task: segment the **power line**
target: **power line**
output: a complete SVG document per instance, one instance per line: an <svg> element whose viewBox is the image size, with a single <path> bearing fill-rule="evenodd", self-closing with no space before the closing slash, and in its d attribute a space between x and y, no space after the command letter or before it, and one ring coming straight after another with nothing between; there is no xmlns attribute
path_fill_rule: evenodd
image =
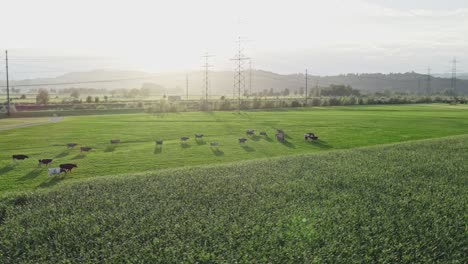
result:
<svg viewBox="0 0 468 264"><path fill-rule="evenodd" d="M117 79L97 80L90 81L72 82L66 82L48 83L28 84L20 84L14 86L16 87L25 87L46 86L67 85L85 84L94 83L98 83L119 82L123 81L140 80L151 79L158 78L155 76L151 76L153 77L141 77L131 78ZM0 87L4 88L8 86L0 86Z"/></svg>
<svg viewBox="0 0 468 264"><path fill-rule="evenodd" d="M307 107L308 99L308 71L306 68L305 73L305 104Z"/></svg>

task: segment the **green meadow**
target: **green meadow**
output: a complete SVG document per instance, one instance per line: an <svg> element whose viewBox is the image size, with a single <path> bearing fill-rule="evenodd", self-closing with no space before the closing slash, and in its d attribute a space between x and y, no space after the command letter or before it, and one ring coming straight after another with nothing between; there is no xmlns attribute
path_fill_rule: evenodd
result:
<svg viewBox="0 0 468 264"><path fill-rule="evenodd" d="M190 167L195 165L216 164L246 160L344 149L466 134L468 130L468 107L464 105L453 106L441 105L411 105L305 108L265 111L231 112L199 112L152 114L138 114L66 117L60 122L0 131L0 193L46 189L61 182L66 182L78 179L109 175L134 173L179 167ZM67 175L48 177L46 168L37 168L37 159L54 158L51 168L63 163L75 163L79 166ZM274 136L276 129L284 129L287 140L283 143L278 142ZM304 141L303 136L307 132L314 132L320 139L312 143ZM10 126L16 123L25 123L23 119L0 120L0 126ZM31 158L24 161L12 162L12 154L26 154ZM80 153L79 146L88 146L94 149L88 153ZM245 129L256 129L256 136L246 136ZM180 139L183 135L190 137L188 144L181 144ZM164 139L162 148L156 148L155 139ZM66 149L66 143L79 143L75 149ZM196 133L205 134L203 140L196 141L194 137ZM245 137L249 140L243 145L238 143L238 137ZM123 141L117 145L109 144L114 137ZM211 148L209 143L215 141L220 143L219 148ZM257 135L260 130L268 133L267 137ZM28 122L35 122L33 118Z"/></svg>

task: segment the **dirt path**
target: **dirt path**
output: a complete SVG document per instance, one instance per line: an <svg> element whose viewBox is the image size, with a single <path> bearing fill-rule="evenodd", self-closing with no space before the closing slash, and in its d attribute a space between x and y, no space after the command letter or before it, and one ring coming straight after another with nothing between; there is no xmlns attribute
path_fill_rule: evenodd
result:
<svg viewBox="0 0 468 264"><path fill-rule="evenodd" d="M2 127L0 127L0 131L1 131L20 128L33 126L45 124L54 123L62 121L65 118L61 117L52 117L47 121L37 122L21 124L8 126Z"/></svg>

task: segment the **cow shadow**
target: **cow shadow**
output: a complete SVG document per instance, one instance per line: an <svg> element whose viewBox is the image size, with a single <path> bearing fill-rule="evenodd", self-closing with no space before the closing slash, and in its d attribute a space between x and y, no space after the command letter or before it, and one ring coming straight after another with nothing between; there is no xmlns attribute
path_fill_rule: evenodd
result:
<svg viewBox="0 0 468 264"><path fill-rule="evenodd" d="M247 152L253 152L256 150L251 147L247 145L241 145L242 148Z"/></svg>
<svg viewBox="0 0 468 264"><path fill-rule="evenodd" d="M224 152L217 148L211 148L211 150L215 156L224 156Z"/></svg>
<svg viewBox="0 0 468 264"><path fill-rule="evenodd" d="M206 140L205 142L202 138L201 140L196 140L197 145L206 145Z"/></svg>
<svg viewBox="0 0 468 264"><path fill-rule="evenodd" d="M45 181L38 185L36 188L47 188L53 186L57 184L63 180L65 176L63 175L57 175L59 176L54 176L50 177Z"/></svg>
<svg viewBox="0 0 468 264"><path fill-rule="evenodd" d="M321 149L330 149L333 147L331 146L325 141L319 139L317 140L311 141L310 143L311 145L319 147Z"/></svg>
<svg viewBox="0 0 468 264"><path fill-rule="evenodd" d="M153 153L156 154L161 154L162 152L162 146L161 145L157 145L155 148Z"/></svg>
<svg viewBox="0 0 468 264"><path fill-rule="evenodd" d="M273 142L273 139L268 136L264 136L264 140L269 142Z"/></svg>
<svg viewBox="0 0 468 264"><path fill-rule="evenodd" d="M113 145L109 145L111 146L107 146L104 150L104 152L111 152L115 151L115 150L117 146Z"/></svg>
<svg viewBox="0 0 468 264"><path fill-rule="evenodd" d="M13 165L6 165L6 166L0 169L0 175L1 175L10 171L14 169L15 166Z"/></svg>
<svg viewBox="0 0 468 264"><path fill-rule="evenodd" d="M73 160L82 159L86 157L86 155L81 153L77 155L70 160Z"/></svg>
<svg viewBox="0 0 468 264"><path fill-rule="evenodd" d="M54 158L61 158L66 156L70 154L70 150L67 150L63 151L55 156Z"/></svg>
<svg viewBox="0 0 468 264"><path fill-rule="evenodd" d="M35 178L43 171L40 169L33 169L33 170L26 174L22 177L19 179L22 181L30 180Z"/></svg>
<svg viewBox="0 0 468 264"><path fill-rule="evenodd" d="M181 148L186 149L186 148L190 148L192 146L190 144L183 142L181 143L180 144Z"/></svg>
<svg viewBox="0 0 468 264"><path fill-rule="evenodd" d="M261 137L257 135L254 135L249 138L254 141L258 141L262 138Z"/></svg>
<svg viewBox="0 0 468 264"><path fill-rule="evenodd" d="M283 145L289 148L295 148L295 145L290 142L286 140L282 140L284 141L280 141Z"/></svg>

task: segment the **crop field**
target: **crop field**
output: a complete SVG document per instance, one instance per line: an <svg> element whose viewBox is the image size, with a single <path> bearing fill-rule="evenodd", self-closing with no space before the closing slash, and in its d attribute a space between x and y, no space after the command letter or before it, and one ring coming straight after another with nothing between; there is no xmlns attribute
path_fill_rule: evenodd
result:
<svg viewBox="0 0 468 264"><path fill-rule="evenodd" d="M456 136L448 138L309 154L188 168L170 169L144 173L89 179L78 182L65 182L51 189L22 194L9 195L0 202L0 257L3 263L96 263L100 262L125 263L390 263L466 263L468 256L467 224L468 198L468 136Z"/></svg>
<svg viewBox="0 0 468 264"><path fill-rule="evenodd" d="M432 138L466 134L468 130L468 110L467 106L431 105L405 106L368 106L313 108L267 111L178 113L162 114L138 114L67 117L61 122L0 131L0 193L48 188L60 182L67 182L72 180L100 176L141 172L169 168L220 163L305 153L309 153ZM79 166L71 173L62 176L48 177L46 167L37 168L37 159L54 158L51 168L63 163L75 163ZM286 142L280 144L273 135L278 127L286 132ZM311 143L304 141L303 136L307 132L315 132L319 137L319 141ZM30 156L29 160L13 162L10 157L14 154L24 154ZM88 146L94 149L88 153L80 153L79 146ZM254 136L245 136L245 129L255 129L258 133ZM193 138L195 133L205 134L204 140L197 141ZM155 139L164 139L163 148L156 148ZM183 136L191 137L186 145L181 144L179 138ZM109 144L112 138L118 138L123 142L116 145ZM71 149L66 148L66 143L79 143L78 147ZM243 145L238 143L238 137L245 137L249 140ZM215 141L220 143L219 148L211 148L209 143ZM258 131L267 131L268 137L259 136ZM21 118L1 122L23 122Z"/></svg>

